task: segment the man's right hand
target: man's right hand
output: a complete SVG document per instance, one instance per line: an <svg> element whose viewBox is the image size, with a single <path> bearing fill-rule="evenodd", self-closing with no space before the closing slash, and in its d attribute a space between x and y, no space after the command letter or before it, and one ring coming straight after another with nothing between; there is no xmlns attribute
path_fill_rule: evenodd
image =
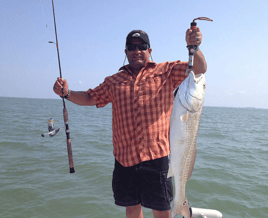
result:
<svg viewBox="0 0 268 218"><path fill-rule="evenodd" d="M66 96L67 95L69 91L68 86L68 84L66 80L59 77L58 77L53 87L53 91L58 95L62 97Z"/></svg>
<svg viewBox="0 0 268 218"><path fill-rule="evenodd" d="M68 93L70 94L68 98L68 100L78 105L88 106L92 106L97 104L97 103L90 95L87 91L70 91L70 93L69 93L68 84L66 80L59 77L58 76L57 80L54 85L53 89L56 94L62 97L67 96L68 94Z"/></svg>

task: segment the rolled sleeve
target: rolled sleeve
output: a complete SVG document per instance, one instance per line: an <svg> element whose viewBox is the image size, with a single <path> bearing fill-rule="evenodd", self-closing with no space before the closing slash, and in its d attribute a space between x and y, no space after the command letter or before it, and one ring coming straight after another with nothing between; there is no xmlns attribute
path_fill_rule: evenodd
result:
<svg viewBox="0 0 268 218"><path fill-rule="evenodd" d="M96 102L97 102L96 107L98 108L106 106L107 104L111 102L111 97L109 93L109 84L108 86L106 79L103 83L93 89L88 89L88 91L87 91Z"/></svg>

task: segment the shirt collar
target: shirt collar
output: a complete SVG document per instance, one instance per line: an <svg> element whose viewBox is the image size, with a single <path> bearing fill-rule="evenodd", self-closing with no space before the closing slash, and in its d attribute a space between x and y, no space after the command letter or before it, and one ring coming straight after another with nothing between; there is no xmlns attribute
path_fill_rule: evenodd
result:
<svg viewBox="0 0 268 218"><path fill-rule="evenodd" d="M134 73L130 70L129 66L131 65L127 64L129 65L125 65L120 68L119 71L122 71L123 70L132 75ZM152 67L150 68L152 68L156 66L158 64L154 63L156 62L151 61L147 62L147 63L144 68Z"/></svg>

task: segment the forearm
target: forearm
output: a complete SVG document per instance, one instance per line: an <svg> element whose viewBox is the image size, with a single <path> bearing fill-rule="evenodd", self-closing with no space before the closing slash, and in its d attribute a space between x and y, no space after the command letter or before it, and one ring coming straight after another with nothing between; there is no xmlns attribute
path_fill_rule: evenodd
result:
<svg viewBox="0 0 268 218"><path fill-rule="evenodd" d="M206 64L205 58L203 54L199 49L198 52L197 50L194 56L194 60L193 69L195 73L196 74L205 73L207 69L207 62Z"/></svg>
<svg viewBox="0 0 268 218"><path fill-rule="evenodd" d="M85 106L92 106L96 105L96 101L92 98L88 92L84 91L71 91L70 89L70 94L68 98L66 99L78 105Z"/></svg>

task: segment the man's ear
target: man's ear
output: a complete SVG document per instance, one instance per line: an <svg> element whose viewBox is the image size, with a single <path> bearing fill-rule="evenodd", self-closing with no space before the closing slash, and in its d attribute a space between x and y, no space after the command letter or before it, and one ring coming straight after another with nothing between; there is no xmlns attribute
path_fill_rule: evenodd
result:
<svg viewBox="0 0 268 218"><path fill-rule="evenodd" d="M127 49L125 49L125 53L127 56Z"/></svg>
<svg viewBox="0 0 268 218"><path fill-rule="evenodd" d="M151 57L152 48L149 48L148 50L150 54Z"/></svg>

